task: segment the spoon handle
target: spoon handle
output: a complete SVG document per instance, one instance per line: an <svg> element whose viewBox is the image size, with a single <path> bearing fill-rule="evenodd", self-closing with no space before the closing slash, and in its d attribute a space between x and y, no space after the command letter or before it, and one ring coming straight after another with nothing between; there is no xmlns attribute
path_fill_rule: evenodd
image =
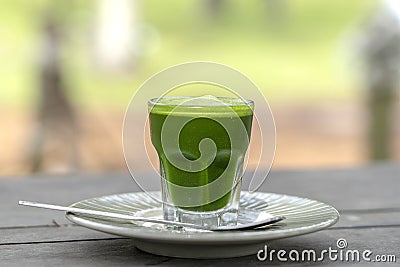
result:
<svg viewBox="0 0 400 267"><path fill-rule="evenodd" d="M274 216L258 221L252 223L230 226L210 227L188 223L169 221L161 219L140 217L129 215L109 212L70 207L42 203L26 201L19 201L19 205L62 211L73 213L113 218L130 221L135 221L156 223L175 226L179 226L188 227L194 229L208 230L215 231L219 231L242 230L253 229L275 223L286 218L282 216Z"/></svg>
<svg viewBox="0 0 400 267"><path fill-rule="evenodd" d="M19 201L18 204L23 206L27 206L47 209L63 211L74 213L90 215L106 217L119 219L131 221L136 221L145 222L158 223L167 225L180 226L188 227L196 229L208 230L210 229L204 226L187 223L178 222L162 220L163 219L147 218L134 216L116 213L101 211L84 209L71 207L62 206L35 202L25 201Z"/></svg>

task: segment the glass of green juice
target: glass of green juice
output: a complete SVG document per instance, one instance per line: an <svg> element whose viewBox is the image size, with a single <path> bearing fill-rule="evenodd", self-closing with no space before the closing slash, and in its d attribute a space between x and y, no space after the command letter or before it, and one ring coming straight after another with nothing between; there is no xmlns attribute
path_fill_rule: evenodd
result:
<svg viewBox="0 0 400 267"><path fill-rule="evenodd" d="M159 157L164 219L168 220L212 226L234 225L237 221L244 162L250 139L254 105L253 101L229 97L216 97L208 95L199 97L181 96L168 96L152 99L148 103L151 140Z"/></svg>

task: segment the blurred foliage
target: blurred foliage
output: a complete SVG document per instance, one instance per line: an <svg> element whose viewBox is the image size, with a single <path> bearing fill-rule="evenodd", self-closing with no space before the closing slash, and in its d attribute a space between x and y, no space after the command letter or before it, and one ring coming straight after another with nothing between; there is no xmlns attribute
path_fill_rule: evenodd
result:
<svg viewBox="0 0 400 267"><path fill-rule="evenodd" d="M286 8L281 23L271 23L267 16L272 13L267 11L266 0L245 1L235 0L225 1L223 10L218 18L211 18L205 14L204 1L198 0L182 1L178 0L160 1L153 0L139 1L138 10L143 36L142 53L133 69L129 72L117 74L105 73L96 68L90 52L93 39L93 28L96 17L96 0L77 1L63 0L3 0L0 9L0 101L0 105L25 106L35 104L38 90L37 71L37 54L40 43L40 31L42 19L49 7L65 24L67 36L64 49L64 68L70 89L70 95L77 105L102 105L125 107L135 90L151 75L166 67L188 61L215 61L237 68L251 78L264 92L270 98L285 101L294 101L327 98L345 98L354 95L353 72L344 62L343 50L346 34L351 29L355 29L369 10L376 4L376 0L302 0L286 1Z"/></svg>

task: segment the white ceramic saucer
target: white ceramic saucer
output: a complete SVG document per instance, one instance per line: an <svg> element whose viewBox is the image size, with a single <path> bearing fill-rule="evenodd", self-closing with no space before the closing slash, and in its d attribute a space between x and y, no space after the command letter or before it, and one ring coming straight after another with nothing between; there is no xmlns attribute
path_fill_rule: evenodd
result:
<svg viewBox="0 0 400 267"><path fill-rule="evenodd" d="M285 216L286 219L274 225L264 229L224 232L216 232L196 230L169 230L160 225L144 223L137 224L115 220L105 220L101 218L67 213L66 217L71 221L88 228L134 239L135 246L143 251L164 256L191 258L218 258L235 257L255 254L262 249L268 240L294 236L319 231L336 223L339 217L338 212L333 207L315 200L278 194L255 192L257 193L242 192L240 201L242 210L252 210ZM85 200L75 203L72 207L85 208L127 214L161 218L162 214L160 203L152 197L159 196L160 192L153 192L147 193L139 192L106 196ZM243 221L247 215L252 213L245 212L240 215Z"/></svg>

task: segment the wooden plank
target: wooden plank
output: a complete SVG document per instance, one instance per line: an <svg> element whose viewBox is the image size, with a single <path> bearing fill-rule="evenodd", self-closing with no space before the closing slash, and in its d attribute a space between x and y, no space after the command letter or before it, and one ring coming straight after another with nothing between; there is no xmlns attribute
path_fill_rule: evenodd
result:
<svg viewBox="0 0 400 267"><path fill-rule="evenodd" d="M260 189L260 191L280 193L310 198L322 201L332 205L340 210L357 209L374 209L394 207L400 208L400 196L397 189L400 188L400 165L390 164L378 164L370 166L359 168L331 170L295 171L272 172Z"/></svg>
<svg viewBox="0 0 400 267"><path fill-rule="evenodd" d="M131 177L127 174L79 175L74 175L53 176L44 175L36 176L29 178L0 179L0 214L7 214L0 221L0 227L53 224L53 219L60 224L68 223L62 212L36 209L35 208L21 207L17 205L18 200L32 200L46 202L57 203L63 205L68 205L83 199L110 194L121 193L132 191L138 191L137 185L132 181Z"/></svg>
<svg viewBox="0 0 400 267"><path fill-rule="evenodd" d="M219 260L198 260L178 259L151 255L140 251L134 247L134 241L127 239L104 239L102 240L85 240L70 242L56 242L33 244L22 244L1 246L0 255L0 263L5 266L60 266L64 265L75 266L89 266L161 265L177 266L186 265L194 266L221 265L246 266L255 264L266 265L272 263L267 261L260 262L255 255L245 257ZM319 252L330 247L337 250L336 243L339 238L345 238L348 244L348 249L356 249L361 251L368 249L372 251L374 256L378 254L394 254L397 258L397 263L400 259L400 239L398 226L384 228L336 229L329 230L307 235L277 240L259 245L262 250L266 244L269 250L273 249L277 250L284 249L288 251L295 249L301 251L307 249L314 249ZM333 263L326 256L324 262L308 263L313 265L332 264L346 265L348 262L337 261ZM283 263L278 261L275 256L273 264L299 264L291 261ZM366 265L371 263L361 261L359 265Z"/></svg>
<svg viewBox="0 0 400 267"><path fill-rule="evenodd" d="M340 218L338 223L333 226L335 228L347 227L345 228L355 227L380 226L389 225L400 225L400 211L396 212L383 212L363 213L359 213L355 212L342 214Z"/></svg>
<svg viewBox="0 0 400 267"><path fill-rule="evenodd" d="M138 264L143 265L152 264L183 265L190 264L194 266L237 264L241 265L256 264L267 264L267 262L260 262L253 256L234 259L195 261L154 256L135 249L132 241L93 231L77 226L71 226L61 212L38 210L31 208L16 207L17 200L24 199L63 204L67 204L91 197L139 190L127 174L104 174L102 175L68 175L57 177L40 175L28 178L0 179L0 212L5 215L0 222L0 243L9 243L9 245L1 245L0 254L1 265L13 266L30 265L64 265L98 266L114 264L125 265ZM400 184L400 165L384 164L356 169L301 171L274 171L260 189L262 191L277 192L317 199L331 204L344 211L341 219L335 227L325 231L303 236L279 240L268 243L271 249L301 249L314 248L318 250L326 249L330 246L334 247L337 238L346 238L352 249L369 249L377 253L395 253L399 261L400 242L399 211L400 197L397 192ZM18 226L65 224L65 227L40 227L18 228ZM147 174L142 175L148 175L154 189L158 187L158 181ZM275 260L273 264L281 264ZM346 264L342 262L335 263Z"/></svg>
<svg viewBox="0 0 400 267"><path fill-rule="evenodd" d="M400 186L400 165L388 164L380 164L367 167L351 169L335 170L289 171L273 171L259 191L283 193L316 199L330 204L341 210L400 208L400 196L397 191ZM55 219L59 224L68 223L61 212L40 210L17 206L17 201L23 199L55 203L67 205L80 200L92 197L118 193L139 191L139 189L127 173L123 174L79 175L64 175L57 177L45 175L34 176L30 178L20 178L0 179L0 214L7 214L0 221L0 227L38 225L52 224ZM158 178L154 175L144 173L143 176L147 176L153 190L159 187Z"/></svg>
<svg viewBox="0 0 400 267"><path fill-rule="evenodd" d="M18 243L41 242L72 240L80 240L110 237L115 237L115 236L106 234L92 230L73 224L68 224L59 226L26 227L21 228L17 227L7 228L0 228L0 246L7 243ZM379 213L359 213L343 214L337 224L332 227L332 229L338 229L356 227L361 227L390 226L398 225L400 230L400 212L381 212Z"/></svg>
<svg viewBox="0 0 400 267"><path fill-rule="evenodd" d="M36 227L18 228L0 229L0 246L7 244L27 243L38 242L48 242L65 241L78 240L95 239L114 238L118 236L116 236L92 230L73 224L67 224L67 225L47 227Z"/></svg>

